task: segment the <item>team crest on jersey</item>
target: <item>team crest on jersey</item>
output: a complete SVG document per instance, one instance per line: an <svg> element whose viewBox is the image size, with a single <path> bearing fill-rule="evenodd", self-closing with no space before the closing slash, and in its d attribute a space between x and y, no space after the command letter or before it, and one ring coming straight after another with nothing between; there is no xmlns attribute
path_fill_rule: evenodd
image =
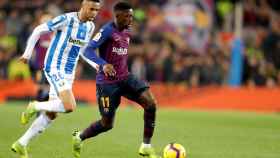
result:
<svg viewBox="0 0 280 158"><path fill-rule="evenodd" d="M100 39L102 35L102 32L105 30L101 29L97 34L96 33L92 40L96 42L98 42Z"/></svg>
<svg viewBox="0 0 280 158"><path fill-rule="evenodd" d="M102 35L101 32L99 32L93 37L93 41L98 42L100 39Z"/></svg>

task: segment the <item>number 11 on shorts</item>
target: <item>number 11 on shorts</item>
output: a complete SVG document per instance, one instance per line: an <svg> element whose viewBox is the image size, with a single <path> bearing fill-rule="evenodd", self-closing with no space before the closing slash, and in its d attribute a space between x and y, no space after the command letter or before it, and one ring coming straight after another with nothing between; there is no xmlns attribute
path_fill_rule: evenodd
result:
<svg viewBox="0 0 280 158"><path fill-rule="evenodd" d="M105 111L108 112L109 110L110 102L109 97L101 97L102 106L103 106Z"/></svg>

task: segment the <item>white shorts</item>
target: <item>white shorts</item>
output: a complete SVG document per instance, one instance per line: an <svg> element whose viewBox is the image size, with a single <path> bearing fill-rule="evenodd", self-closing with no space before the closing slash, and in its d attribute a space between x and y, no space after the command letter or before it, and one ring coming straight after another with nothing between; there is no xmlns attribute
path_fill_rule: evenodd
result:
<svg viewBox="0 0 280 158"><path fill-rule="evenodd" d="M44 71L46 77L48 81L50 86L49 97L50 98L58 98L60 92L64 91L65 90L70 90L72 89L73 77L66 76L65 74L58 72L60 71L48 72Z"/></svg>

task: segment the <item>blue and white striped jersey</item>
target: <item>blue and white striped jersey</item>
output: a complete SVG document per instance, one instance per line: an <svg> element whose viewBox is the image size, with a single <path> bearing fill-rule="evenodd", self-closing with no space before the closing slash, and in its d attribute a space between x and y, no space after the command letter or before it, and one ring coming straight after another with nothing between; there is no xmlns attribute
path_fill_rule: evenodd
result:
<svg viewBox="0 0 280 158"><path fill-rule="evenodd" d="M59 16L51 20L46 23L50 31L54 31L54 37L53 37L50 45L46 54L44 65L44 69L47 73L50 72L58 72L74 78L75 70L80 55L84 50L86 46L90 40L94 31L95 26L93 22L90 21L86 22L81 22L78 17L78 12L70 12L72 13L67 13Z"/></svg>

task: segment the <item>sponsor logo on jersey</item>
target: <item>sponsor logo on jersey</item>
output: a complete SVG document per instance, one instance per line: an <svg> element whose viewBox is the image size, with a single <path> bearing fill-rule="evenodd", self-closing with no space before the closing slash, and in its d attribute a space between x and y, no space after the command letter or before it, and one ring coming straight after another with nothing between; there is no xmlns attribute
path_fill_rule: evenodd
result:
<svg viewBox="0 0 280 158"><path fill-rule="evenodd" d="M84 46L86 43L80 40L76 39L74 39L70 37L69 40L69 42L75 44L75 45Z"/></svg>
<svg viewBox="0 0 280 158"><path fill-rule="evenodd" d="M112 52L117 53L119 55L126 55L127 53L127 48L119 48L113 47L113 48Z"/></svg>

